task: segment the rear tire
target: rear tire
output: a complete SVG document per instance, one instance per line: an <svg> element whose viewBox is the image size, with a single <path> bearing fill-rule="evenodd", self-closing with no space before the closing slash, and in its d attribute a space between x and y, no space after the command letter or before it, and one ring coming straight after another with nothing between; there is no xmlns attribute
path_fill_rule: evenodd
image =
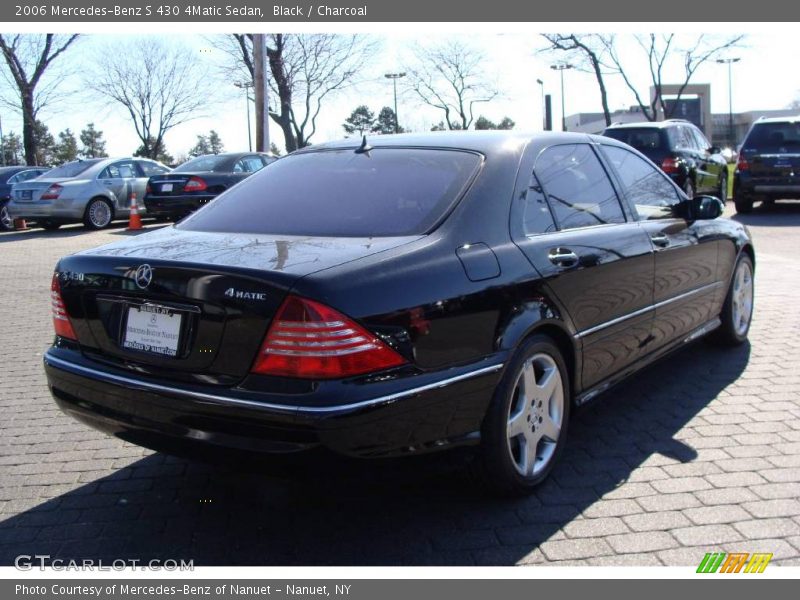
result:
<svg viewBox="0 0 800 600"><path fill-rule="evenodd" d="M514 355L496 389L482 427L480 452L473 465L473 473L480 483L494 492L506 495L522 495L531 493L548 475L558 460L565 442L570 411L571 397L568 371L560 351L551 338L538 333L525 341Z"/></svg>
<svg viewBox="0 0 800 600"><path fill-rule="evenodd" d="M752 197L738 195L734 197L734 202L737 213L748 214L752 212L754 203Z"/></svg>
<svg viewBox="0 0 800 600"><path fill-rule="evenodd" d="M114 213L113 208L110 202L103 198L93 198L87 205L84 213L83 222L86 228L92 230L99 230L108 226L112 221L114 217Z"/></svg>
<svg viewBox="0 0 800 600"><path fill-rule="evenodd" d="M7 206L7 202L2 202L0 205L0 230L5 231L12 231L15 229L14 224L14 220L10 217Z"/></svg>
<svg viewBox="0 0 800 600"><path fill-rule="evenodd" d="M747 339L752 318L754 303L754 271L752 259L743 251L739 257L734 268L733 277L720 314L721 326L711 334L711 340L721 345L734 346L744 343Z"/></svg>

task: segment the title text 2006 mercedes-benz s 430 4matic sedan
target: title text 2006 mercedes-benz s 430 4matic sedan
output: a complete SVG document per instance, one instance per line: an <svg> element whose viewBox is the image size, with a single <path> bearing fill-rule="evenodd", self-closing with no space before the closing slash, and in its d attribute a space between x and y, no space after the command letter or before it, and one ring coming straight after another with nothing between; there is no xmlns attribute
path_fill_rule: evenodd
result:
<svg viewBox="0 0 800 600"><path fill-rule="evenodd" d="M524 493L548 475L564 443L570 411L628 375L690 341L710 332L722 343L737 344L746 340L753 308L754 249L744 226L719 217L722 204L714 197L689 198L643 155L613 139L582 135L461 132L387 136L325 144L291 154L229 190L180 224L61 259L51 284L56 339L43 360L52 392L62 410L97 428L156 449L195 447L281 453L324 447L349 456L376 457L418 453L460 445L475 445L474 467L494 488Z"/></svg>

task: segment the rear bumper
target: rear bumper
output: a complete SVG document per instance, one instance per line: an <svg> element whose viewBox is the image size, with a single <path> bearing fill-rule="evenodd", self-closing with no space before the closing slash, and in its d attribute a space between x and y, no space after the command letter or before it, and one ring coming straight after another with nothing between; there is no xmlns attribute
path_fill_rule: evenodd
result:
<svg viewBox="0 0 800 600"><path fill-rule="evenodd" d="M144 204L149 215L172 216L182 216L194 211L205 205L215 197L215 195L205 195L179 196L161 197L148 195L144 199Z"/></svg>
<svg viewBox="0 0 800 600"><path fill-rule="evenodd" d="M783 181L779 179L771 178L766 180L757 178L745 177L737 176L734 182L734 196L736 193L757 196L761 196L773 199L800 199L800 182L795 179L787 180Z"/></svg>
<svg viewBox="0 0 800 600"><path fill-rule="evenodd" d="M297 397L258 393L234 388L209 388L142 379L136 375L90 361L76 352L52 348L45 354L44 363L49 387L57 403L64 412L95 428L135 443L161 450L180 445L204 446L204 450L228 448L258 453L287 453L322 447L350 456L394 456L477 442L482 421L502 372L502 364L487 361L461 368L407 378L406 384L394 381L370 383L376 389L370 398L348 401L345 397L328 404L301 404Z"/></svg>
<svg viewBox="0 0 800 600"><path fill-rule="evenodd" d="M17 202L13 200L7 204L8 211L10 216L15 219L19 218L30 219L48 219L66 221L81 220L85 209L85 205L72 202L73 201Z"/></svg>

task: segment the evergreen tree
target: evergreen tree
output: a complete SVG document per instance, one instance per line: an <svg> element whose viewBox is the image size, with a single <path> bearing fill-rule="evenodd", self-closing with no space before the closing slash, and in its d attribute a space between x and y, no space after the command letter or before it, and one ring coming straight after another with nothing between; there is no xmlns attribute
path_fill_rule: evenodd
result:
<svg viewBox="0 0 800 600"><path fill-rule="evenodd" d="M391 134L396 132L397 118L395 112L391 107L386 106L381 109L376 122L372 129L373 132L384 134ZM405 130L401 127L397 127L397 133L401 133Z"/></svg>
<svg viewBox="0 0 800 600"><path fill-rule="evenodd" d="M207 141L211 154L219 154L224 152L224 144L216 131L212 129L207 137Z"/></svg>
<svg viewBox="0 0 800 600"><path fill-rule="evenodd" d="M34 123L33 131L33 135L36 151L34 155L34 161L36 166L49 166L54 164L55 156L55 148L56 144L54 139L47 126L42 122L38 120Z"/></svg>
<svg viewBox="0 0 800 600"><path fill-rule="evenodd" d="M86 127L80 132L80 136L81 148L79 152L80 156L84 158L103 158L108 156L105 150L106 143L103 139L103 132L95 129L94 123L88 123Z"/></svg>
<svg viewBox="0 0 800 600"><path fill-rule="evenodd" d="M274 156L281 156L281 152L277 145L273 142L270 145L270 153Z"/></svg>
<svg viewBox="0 0 800 600"><path fill-rule="evenodd" d="M23 165L24 150L20 136L12 132L10 132L4 136L2 150L5 161L5 165L12 166Z"/></svg>
<svg viewBox="0 0 800 600"><path fill-rule="evenodd" d="M170 165L174 164L174 158L168 153L164 143L157 144L155 138L149 137L147 147L143 144L138 147L132 156L139 157L150 158L158 161L166 165Z"/></svg>
<svg viewBox="0 0 800 600"><path fill-rule="evenodd" d="M342 126L346 133L362 135L366 132L372 130L375 123L375 114L365 105L361 105L357 107L345 121Z"/></svg>
<svg viewBox="0 0 800 600"><path fill-rule="evenodd" d="M212 154L211 146L209 142L209 138L204 135L197 135L197 142L194 147L189 150L189 157L195 157L205 155Z"/></svg>
<svg viewBox="0 0 800 600"><path fill-rule="evenodd" d="M74 134L69 128L58 134L59 142L54 146L53 161L55 165L60 165L78 159L78 144Z"/></svg>

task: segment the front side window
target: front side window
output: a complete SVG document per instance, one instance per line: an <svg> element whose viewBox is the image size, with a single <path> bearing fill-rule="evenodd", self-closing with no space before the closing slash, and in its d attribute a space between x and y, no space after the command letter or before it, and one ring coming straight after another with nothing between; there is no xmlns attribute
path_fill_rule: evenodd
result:
<svg viewBox="0 0 800 600"><path fill-rule="evenodd" d="M101 179L108 179L131 178L137 177L137 171L135 161L122 161L113 164L104 169L100 176Z"/></svg>
<svg viewBox="0 0 800 600"><path fill-rule="evenodd" d="M426 233L439 223L465 191L482 164L482 156L468 151L413 148L375 148L366 153L357 153L350 149L304 152L290 155L257 172L221 195L217 199L182 222L177 228L196 231L232 232L331 237L360 237L418 235Z"/></svg>
<svg viewBox="0 0 800 600"><path fill-rule="evenodd" d="M617 195L602 165L589 144L571 144L550 147L543 152L536 161L535 173L544 190L558 226L562 229L566 229L625 222L625 217Z"/></svg>
<svg viewBox="0 0 800 600"><path fill-rule="evenodd" d="M603 145L603 150L612 165L619 175L632 204L634 204L640 220L671 218L674 216L674 207L679 203L681 199L675 187L661 171L637 155L623 148Z"/></svg>

